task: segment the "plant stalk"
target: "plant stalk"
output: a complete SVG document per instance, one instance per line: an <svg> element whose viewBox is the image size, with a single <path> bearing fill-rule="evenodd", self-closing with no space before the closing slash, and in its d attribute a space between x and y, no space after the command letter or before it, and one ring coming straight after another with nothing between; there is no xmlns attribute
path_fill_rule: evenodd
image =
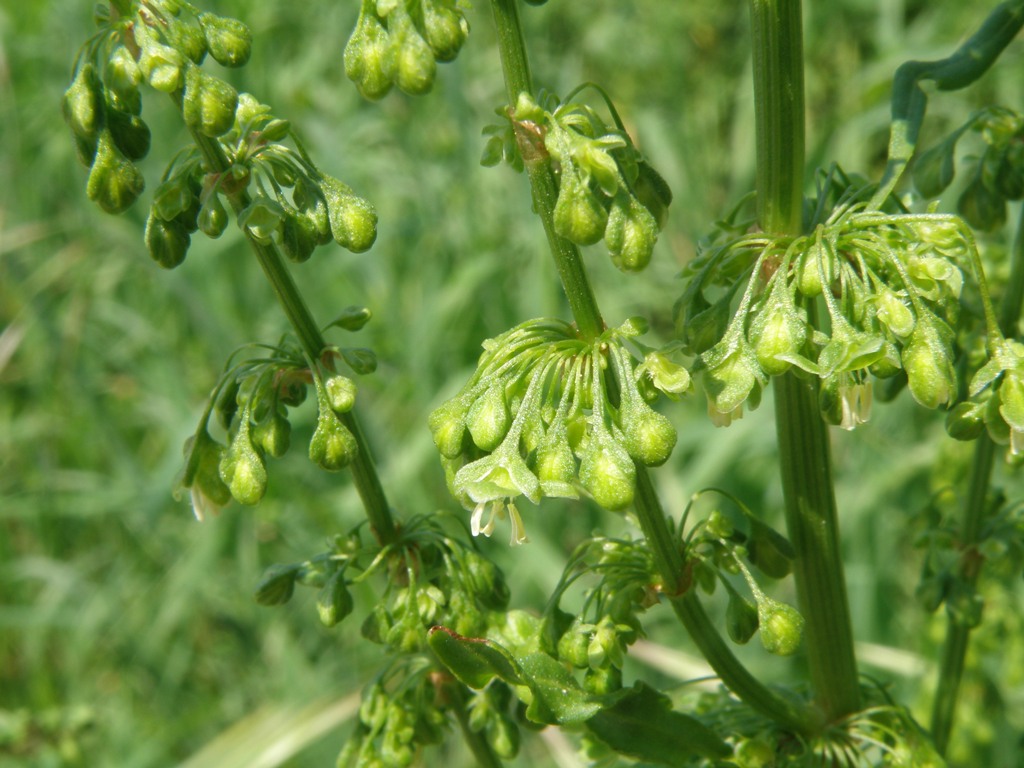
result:
<svg viewBox="0 0 1024 768"><path fill-rule="evenodd" d="M283 257L275 244L259 243L246 232L247 239L291 325L307 358L312 362L319 361L327 345L314 319L285 264ZM360 448L350 466L354 482L375 535L381 544L393 543L399 537L397 529L364 434L354 411L337 416L355 438ZM225 173L229 171L229 161L217 141L191 130L192 138L202 154L207 170L212 173ZM236 214L249 205L250 199L247 190L227 196Z"/></svg>
<svg viewBox="0 0 1024 768"><path fill-rule="evenodd" d="M540 217L574 320L583 339L592 340L604 330L604 323L582 262L578 246L555 233L553 212L557 196L557 185L550 163L544 160L534 162L527 159L525 165L530 181L534 207ZM514 108L521 93L534 94L518 10L518 0L491 0L509 107Z"/></svg>
<svg viewBox="0 0 1024 768"><path fill-rule="evenodd" d="M638 464L634 508L642 530L651 549L667 595L677 615L716 673L734 694L765 715L795 731L806 731L813 718L811 713L776 694L752 676L732 653L708 618L692 590L687 590L686 566L677 538L673 535L646 468ZM553 213L557 194L554 176L547 161L527 164L536 211L540 216L577 326L584 337L593 338L603 330L604 323L589 284L578 248L554 232ZM509 103L514 105L520 93L533 93L516 0L491 0Z"/></svg>
<svg viewBox="0 0 1024 768"><path fill-rule="evenodd" d="M960 537L962 556L960 577L972 592L977 584L983 561L976 548L980 541L988 507L987 495L994 467L997 447L986 432L977 439L972 465ZM935 746L941 756L946 753L955 718L957 700L965 666L971 628L949 615L946 637L939 666L938 684L932 712L931 731ZM1019 338L1019 320L1024 299L1024 207L1022 209L1012 251L1011 273L999 309L998 321L1000 330L1006 338Z"/></svg>
<svg viewBox="0 0 1024 768"><path fill-rule="evenodd" d="M816 380L802 380L789 373L774 379L775 407L787 530L795 551L793 568L800 612L805 620L804 635L814 698L828 723L858 709L860 697L846 587L839 546L839 532L827 428L817 408L818 385ZM751 8L757 156L757 210L761 229L774 235L796 235L802 231L802 199L804 164L804 96L800 0L751 0Z"/></svg>

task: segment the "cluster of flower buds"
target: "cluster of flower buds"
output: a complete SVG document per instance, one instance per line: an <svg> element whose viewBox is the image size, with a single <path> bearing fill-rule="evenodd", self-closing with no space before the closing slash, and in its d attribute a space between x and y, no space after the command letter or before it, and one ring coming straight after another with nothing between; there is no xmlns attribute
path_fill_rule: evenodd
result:
<svg viewBox="0 0 1024 768"><path fill-rule="evenodd" d="M746 644L757 632L765 650L776 655L790 655L796 651L802 638L803 618L796 609L765 594L744 562L748 561L770 578L782 578L790 572L793 550L791 544L780 534L760 520L745 507L740 506L737 516L716 509L699 525L694 527L687 538L687 553L694 567L692 571L695 581L710 595L720 581L727 593L726 626L729 637L737 644ZM746 583L752 600L741 594L733 584L734 576L741 576Z"/></svg>
<svg viewBox="0 0 1024 768"><path fill-rule="evenodd" d="M936 198L951 184L955 176L955 153L958 141L969 132L980 133L986 149L977 157L972 177L958 197L958 212L975 229L989 232L1005 224L1007 201L1024 199L1024 116L1007 108L990 107L975 114L964 124L939 143L924 153L915 161L913 177L916 188L926 198Z"/></svg>
<svg viewBox="0 0 1024 768"><path fill-rule="evenodd" d="M879 378L902 377L916 401L931 409L953 401L958 390L953 345L963 283L962 267L977 269L977 253L971 233L959 217L936 214L891 214L865 210L857 204L839 206L807 236L772 238L746 231L710 244L688 268L689 283L676 308L677 325L688 351L699 355L712 418L721 425L741 416L744 404L755 408L769 377L794 369L822 378L820 405L824 418L849 430L868 419L872 396L869 374ZM811 324L806 309L814 301L824 308L828 324ZM732 299L746 280L746 287L734 312Z"/></svg>
<svg viewBox="0 0 1024 768"><path fill-rule="evenodd" d="M141 117L140 85L144 82L156 90L180 97L183 113L189 127L206 136L217 137L232 128L238 95L228 83L202 70L200 65L208 53L221 65L233 67L244 65L250 55L251 37L247 27L237 20L199 11L183 0L157 0L130 3L130 13L118 14L115 3L109 8L101 5L96 20L102 31L93 37L78 57L73 83L64 96L63 112L74 136L80 160L91 168L87 185L87 195L109 213L122 213L138 198L144 187L144 179L134 162L148 154L151 133Z"/></svg>
<svg viewBox="0 0 1024 768"><path fill-rule="evenodd" d="M554 212L554 227L559 235L579 245L592 245L603 239L614 264L622 271L635 272L644 269L650 261L659 232L664 223L672 196L667 184L637 150L607 97L601 91L614 121L614 128L609 126L595 109L587 104L571 101L575 94L561 104L554 98L542 98L543 106L526 94L521 94L515 107L509 111L510 127L491 127L482 162L491 166L504 158L517 166L524 162L551 162L558 179L558 194Z"/></svg>
<svg viewBox="0 0 1024 768"><path fill-rule="evenodd" d="M436 409L428 419L435 443L441 455L452 492L472 512L472 532L490 534L496 517L508 512L512 520L512 542L525 541L521 518L512 500L521 494L536 504L542 496L577 498L581 488L605 509L620 510L632 503L636 476L635 461L651 467L665 462L676 442L676 432L668 420L647 404L659 390L677 394L689 386L689 375L658 352L650 352L642 365L636 367L623 342L644 331L641 320L630 321L592 341L583 341L571 325L557 320L541 319L527 322L486 343L475 374L459 394Z"/></svg>
<svg viewBox="0 0 1024 768"><path fill-rule="evenodd" d="M298 349L288 343L268 348L268 356L244 361L228 369L217 385L195 434L185 443L185 467L178 487L190 490L194 512L200 520L233 500L248 506L260 502L268 486L266 457L281 458L291 445L289 410L304 403L311 382L315 387L318 411L317 424L309 445L309 458L321 468L334 472L348 465L359 449L355 438L338 417L353 409L357 386L349 377L332 372L338 356L357 374L371 373L377 363L371 351L361 348L331 349L317 365L311 368ZM347 309L333 324L354 332L370 318L366 308L354 307ZM209 433L213 417L228 438L226 446Z"/></svg>
<svg viewBox="0 0 1024 768"><path fill-rule="evenodd" d="M374 100L383 98L395 84L402 91L411 95L423 95L431 90L436 74L436 64L454 61L468 34L468 23L455 0L362 0L356 26L345 47L344 56L345 73L355 84L364 97Z"/></svg>

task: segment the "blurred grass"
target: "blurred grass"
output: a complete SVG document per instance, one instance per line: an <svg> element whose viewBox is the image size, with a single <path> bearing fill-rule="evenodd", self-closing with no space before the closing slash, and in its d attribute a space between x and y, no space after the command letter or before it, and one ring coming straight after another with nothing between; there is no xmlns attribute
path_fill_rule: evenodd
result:
<svg viewBox="0 0 1024 768"><path fill-rule="evenodd" d="M287 329L257 268L235 236L196 242L184 267L166 274L148 262L141 241L145 205L115 220L91 206L58 106L75 50L90 28L91 4L44 1L0 6L0 204L0 766L166 766L210 754L265 716L296 723L334 712L338 724L267 765L329 765L347 731L337 707L373 673L381 653L359 639L355 620L330 633L316 624L309 594L274 612L255 607L249 592L266 564L305 558L362 516L347 477L314 472L298 449L271 468L271 491L258 509L231 508L201 526L169 495L181 450L227 353L246 341L274 339ZM223 0L208 7L247 19L256 38L252 63L230 78L294 121L321 165L375 201L382 221L377 246L362 257L327 248L294 272L316 316L325 321L347 304L366 304L375 315L359 341L378 350L381 369L361 382L360 407L392 504L404 514L452 510L424 421L427 411L460 385L476 360L480 341L528 317L566 314L521 175L479 167L480 128L493 120L503 92L485 2L470 11L473 33L458 62L441 68L435 92L423 100L393 94L378 104L362 103L341 73L341 54L357 5L314 0L300 5ZM583 79L601 82L676 195L671 219L647 276L623 281L596 247L587 254L603 310L611 323L636 312L651 315L656 333L670 333L676 274L711 221L751 185L754 159L745 9L739 4L552 0L545 8L523 8L537 83L564 93ZM966 461L963 450L942 439L939 415L921 413L904 400L877 409L866 429L836 435L835 457L857 639L934 658L938 627L912 603L919 562L904 522ZM969 3L847 0L807 7L810 156L875 173L884 159L890 73L904 59L940 57L977 22ZM776 522L780 503L769 402L726 431L708 425L699 395L671 408L681 438L670 465L656 474L668 509L678 514L699 488L722 485ZM963 765L1012 766L1020 753L1022 663L1020 615L1020 591L993 597L994 629L981 631L965 700L972 702L959 753ZM529 553L508 550L500 536L485 545L507 571L517 605L537 606L558 576L566 548L598 527L620 533L622 521L589 507L547 503L524 511L532 542ZM932 100L935 124L954 124L987 99L1020 107L1020 44L971 93ZM166 104L151 98L144 107L156 147L144 168L151 181L183 139ZM690 648L667 616L651 611L652 640L669 647ZM919 703L933 680L914 678L893 683L903 699ZM770 677L783 678L788 668L746 648L743 655ZM554 758L538 743L519 764L551 764ZM254 765L245 751L207 764ZM307 410L295 440L313 429ZM933 474L938 455L949 474Z"/></svg>

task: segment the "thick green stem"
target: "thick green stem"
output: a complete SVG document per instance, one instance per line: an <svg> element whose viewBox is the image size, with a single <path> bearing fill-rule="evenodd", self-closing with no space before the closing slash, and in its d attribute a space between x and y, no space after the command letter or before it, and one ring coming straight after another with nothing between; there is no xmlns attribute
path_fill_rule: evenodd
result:
<svg viewBox="0 0 1024 768"><path fill-rule="evenodd" d="M989 485L994 467L997 447L986 433L977 439L961 530L960 543L963 553L960 576L971 591L976 587L983 561L977 551L986 517ZM931 729L935 745L940 754L945 754L955 718L957 700L964 669L971 628L950 616L948 622L946 639L939 666L938 686L932 712ZM1020 332L1019 323L1024 296L1024 209L1022 209L1012 253L1011 273L1000 305L998 322L1000 330L1007 338L1017 338Z"/></svg>
<svg viewBox="0 0 1024 768"><path fill-rule="evenodd" d="M704 612L695 594L685 589L685 563L676 538L672 533L646 468L638 465L634 507L643 532L652 550L657 568L675 612L724 684L740 698L762 713L793 730L805 731L814 720L809 712L776 694L753 677L731 652ZM576 246L555 233L553 221L554 206L557 196L555 181L548 162L527 163L535 207L542 220L556 264L578 328L585 337L592 338L603 330L604 324ZM517 0L492 0L501 57L509 102L514 105L520 93L532 93L529 70L518 13Z"/></svg>
<svg viewBox="0 0 1024 768"><path fill-rule="evenodd" d="M593 339L604 330L604 324L584 268L580 252L576 245L557 234L554 227L554 209L557 198L557 186L549 161L534 162L526 158L526 168L531 184L534 207L540 218L576 325L584 339ZM491 0L509 106L514 108L521 93L534 95L518 11L518 0Z"/></svg>
<svg viewBox="0 0 1024 768"><path fill-rule="evenodd" d="M817 383L787 374L775 379L775 405L787 529L796 554L793 567L800 611L805 618L805 640L814 698L829 722L859 708L859 689L845 581L838 540L838 520L835 504L827 428L817 408ZM804 165L804 117L801 7L800 0L751 0L757 154L757 195L759 224L764 231L779 235L800 234L802 227L802 196Z"/></svg>
<svg viewBox="0 0 1024 768"><path fill-rule="evenodd" d="M311 361L319 360L327 345L291 275L277 246L272 243L259 243L246 232L247 239L291 325L307 358ZM397 540L398 532L366 440L355 414L351 411L338 417L356 439L360 449L350 466L354 482L375 535L383 545ZM208 172L221 174L229 171L229 161L217 141L193 131L192 136L204 159ZM250 202L248 193L243 190L228 197L236 213L244 209Z"/></svg>

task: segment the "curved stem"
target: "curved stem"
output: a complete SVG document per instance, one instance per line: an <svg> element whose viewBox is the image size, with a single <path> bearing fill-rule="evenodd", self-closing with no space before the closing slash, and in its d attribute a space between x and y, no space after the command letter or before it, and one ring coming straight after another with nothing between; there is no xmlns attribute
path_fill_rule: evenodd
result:
<svg viewBox="0 0 1024 768"><path fill-rule="evenodd" d="M284 262L282 255L275 244L259 243L247 232L247 239L291 325L307 358L311 361L319 360L326 346L322 334ZM397 540L398 532L364 434L353 411L337 416L357 440L359 451L350 466L354 482L373 530L380 543L387 544ZM192 138L203 156L205 166L210 173L229 173L230 162L217 141L192 130ZM227 197L236 213L244 209L251 200L245 189Z"/></svg>
<svg viewBox="0 0 1024 768"><path fill-rule="evenodd" d="M831 722L859 708L859 688L845 580L838 541L839 534L827 428L817 408L817 381L804 381L789 373L774 379L776 419L787 530L795 551L793 570L800 611L805 620L804 636L814 696L826 719ZM761 229L776 235L797 235L802 231L802 198L804 163L804 120L801 0L751 0L757 154L757 186L758 218Z"/></svg>
<svg viewBox="0 0 1024 768"><path fill-rule="evenodd" d="M971 471L960 537L960 545L963 551L960 577L971 591L976 587L983 561L976 551L986 518L988 490L995 463L996 446L986 432L977 441ZM945 754L954 722L958 695L964 669L971 628L949 616L946 638L940 662L938 684L932 712L931 729L935 745L940 754ZM999 309L999 329L1008 338L1016 338L1019 334L1019 320L1024 299L1024 207L1021 216L1013 246L1011 272Z"/></svg>

